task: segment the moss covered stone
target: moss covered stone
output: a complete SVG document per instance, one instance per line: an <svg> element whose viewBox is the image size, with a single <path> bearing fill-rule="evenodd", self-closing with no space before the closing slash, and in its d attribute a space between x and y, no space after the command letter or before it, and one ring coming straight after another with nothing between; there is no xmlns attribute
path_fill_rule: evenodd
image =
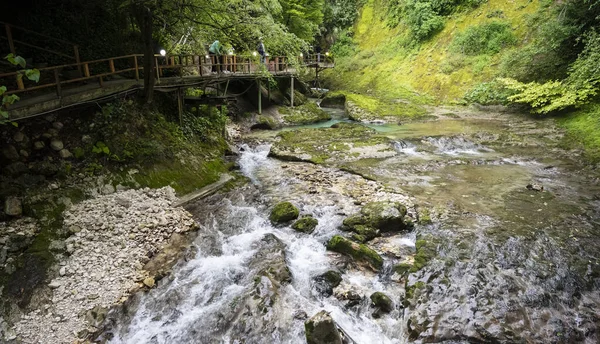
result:
<svg viewBox="0 0 600 344"><path fill-rule="evenodd" d="M426 239L421 239L417 240L415 244L416 248L416 254L414 258L414 265L411 267L410 272L416 272L423 268L430 260L434 258L437 253L437 243L430 238Z"/></svg>
<svg viewBox="0 0 600 344"><path fill-rule="evenodd" d="M383 267L383 260L379 254L368 246L354 242L337 234L336 236L332 237L327 244L327 249L329 250L347 255L351 257L355 260L368 266L372 269L377 271Z"/></svg>
<svg viewBox="0 0 600 344"><path fill-rule="evenodd" d="M271 213L269 218L271 222L275 224L288 222L295 219L299 216L299 209L289 202L281 202L276 205L273 209Z"/></svg>
<svg viewBox="0 0 600 344"><path fill-rule="evenodd" d="M258 129L273 130L278 128L279 127L279 123L272 117L263 115L259 115L256 119L256 123L250 128L253 129Z"/></svg>
<svg viewBox="0 0 600 344"><path fill-rule="evenodd" d="M383 201L381 202L372 202L368 203L361 209L360 213L350 216L344 220L342 229L355 232L356 234L372 238L376 237L380 231L385 232L396 232L410 229L410 226L403 221L407 211L406 207L396 202L391 202Z"/></svg>
<svg viewBox="0 0 600 344"><path fill-rule="evenodd" d="M394 265L393 270L396 273L403 275L410 271L413 266L412 264L405 263L402 263Z"/></svg>
<svg viewBox="0 0 600 344"><path fill-rule="evenodd" d="M331 115L324 111L316 103L310 102L303 105L292 108L288 107L280 107L279 112L282 116L285 123L289 125L298 125L315 123L329 120L331 119Z"/></svg>
<svg viewBox="0 0 600 344"><path fill-rule="evenodd" d="M309 234L313 232L318 224L318 220L312 217L313 216L308 216L300 219L295 222L292 226L293 229L297 231Z"/></svg>
<svg viewBox="0 0 600 344"><path fill-rule="evenodd" d="M320 103L320 106L323 107L334 108L345 109L346 97L344 94L327 94Z"/></svg>
<svg viewBox="0 0 600 344"><path fill-rule="evenodd" d="M419 281L414 284L410 286L407 286L405 290L405 296L403 301L403 305L406 309L409 306L414 297L418 295L418 294L426 289L426 285L425 282Z"/></svg>
<svg viewBox="0 0 600 344"><path fill-rule="evenodd" d="M338 271L330 270L316 277L315 278L315 286L318 291L325 296L329 296L333 294L333 288L338 287L342 280L341 274Z"/></svg>
<svg viewBox="0 0 600 344"><path fill-rule="evenodd" d="M352 238L360 242L366 242L373 239L378 236L379 236L379 230L373 228L368 226L358 225L354 227L353 228L353 232L354 230L355 234L353 234Z"/></svg>
<svg viewBox="0 0 600 344"><path fill-rule="evenodd" d="M341 336L336 324L331 316L325 311L321 311L305 322L305 332L307 344L343 344Z"/></svg>
<svg viewBox="0 0 600 344"><path fill-rule="evenodd" d="M370 297L373 306L379 308L382 312L387 313L391 312L393 309L393 303L391 299L385 294L381 292L374 292Z"/></svg>
<svg viewBox="0 0 600 344"><path fill-rule="evenodd" d="M397 153L390 144L390 140L386 137L379 136L375 130L361 125L346 123L340 123L334 128L319 128L301 129L290 131L284 131L278 134L278 140L273 144L270 155L281 159L301 161L308 161L319 164L329 162L345 162L372 157L386 157L395 156Z"/></svg>

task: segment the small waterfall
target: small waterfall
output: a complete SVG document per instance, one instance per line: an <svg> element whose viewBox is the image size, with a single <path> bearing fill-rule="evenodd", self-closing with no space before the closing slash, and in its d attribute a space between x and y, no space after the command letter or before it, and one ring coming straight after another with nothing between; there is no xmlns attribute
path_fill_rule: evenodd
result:
<svg viewBox="0 0 600 344"><path fill-rule="evenodd" d="M473 155L477 155L483 152L489 152L493 150L472 142L460 136L455 136L453 137L431 137L424 139L424 142L431 145L435 147L437 153L455 156L463 154Z"/></svg>
<svg viewBox="0 0 600 344"><path fill-rule="evenodd" d="M252 181L256 185L260 184L256 175L257 168L261 166L264 167L270 163L268 156L272 145L259 145L255 147L250 147L246 144L244 144L239 148L243 153L241 156L239 163L240 163L242 173Z"/></svg>
<svg viewBox="0 0 600 344"><path fill-rule="evenodd" d="M393 141L393 146L395 150L408 156L420 156L424 155L422 153L417 151L417 146L410 142L401 140L402 141Z"/></svg>

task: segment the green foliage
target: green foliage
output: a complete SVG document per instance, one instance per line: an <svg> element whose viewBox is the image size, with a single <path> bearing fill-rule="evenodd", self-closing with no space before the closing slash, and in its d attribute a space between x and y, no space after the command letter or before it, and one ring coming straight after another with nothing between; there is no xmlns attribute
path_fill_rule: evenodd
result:
<svg viewBox="0 0 600 344"><path fill-rule="evenodd" d="M101 155L110 155L110 150L109 148L104 142L98 141L94 146L92 149L92 152Z"/></svg>
<svg viewBox="0 0 600 344"><path fill-rule="evenodd" d="M493 81L481 83L477 85L468 92L467 93L464 98L470 103L477 103L483 105L507 105L509 102L508 98L516 93L515 92L505 87L504 84L496 80Z"/></svg>
<svg viewBox="0 0 600 344"><path fill-rule="evenodd" d="M413 38L417 41L423 41L443 29L445 22L444 17L456 11L477 7L488 0L389 0L387 6L387 15L388 25L394 27L403 22L410 28Z"/></svg>
<svg viewBox="0 0 600 344"><path fill-rule="evenodd" d="M324 0L279 0L282 10L280 18L280 22L286 26L290 32L294 34L298 37L306 41L312 40L319 30L319 27L323 21L323 14Z"/></svg>
<svg viewBox="0 0 600 344"><path fill-rule="evenodd" d="M450 46L451 51L462 53L467 55L495 54L499 52L505 47L516 44L517 40L511 29L510 24L503 22L495 21L480 25L468 27L467 29L456 36Z"/></svg>
<svg viewBox="0 0 600 344"><path fill-rule="evenodd" d="M16 94L12 94L8 95L6 93L8 90L6 86L0 86L0 95L2 98L2 102L0 106L0 125L3 125L9 122L8 120L9 116L7 109L9 105L10 106L20 99ZM28 79L37 83L39 80L40 74L39 70L35 69L22 69L17 72L17 77L20 81L24 75ZM26 63L25 59L20 56L16 56L10 52L5 58L8 62L15 66L18 66L22 68L26 68ZM11 123L15 126L17 126L17 123L13 122Z"/></svg>
<svg viewBox="0 0 600 344"><path fill-rule="evenodd" d="M560 81L550 81L542 84L535 82L525 84L509 78L498 79L509 89L517 93L507 99L512 102L525 104L530 106L533 113L542 114L546 114L572 107L578 107L587 103L589 99L597 94L597 90L591 85L585 85L580 88L575 88L565 84Z"/></svg>
<svg viewBox="0 0 600 344"><path fill-rule="evenodd" d="M344 57L351 56L355 55L358 51L358 47L354 41L352 37L352 30L344 30L335 42L331 49L333 56L338 57Z"/></svg>

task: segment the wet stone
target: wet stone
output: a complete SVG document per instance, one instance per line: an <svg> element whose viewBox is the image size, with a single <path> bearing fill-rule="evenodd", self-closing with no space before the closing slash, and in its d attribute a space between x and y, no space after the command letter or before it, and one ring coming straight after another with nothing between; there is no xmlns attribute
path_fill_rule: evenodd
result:
<svg viewBox="0 0 600 344"><path fill-rule="evenodd" d="M331 316L325 311L321 311L305 322L305 326L306 340L308 344L342 344L342 338L335 322Z"/></svg>

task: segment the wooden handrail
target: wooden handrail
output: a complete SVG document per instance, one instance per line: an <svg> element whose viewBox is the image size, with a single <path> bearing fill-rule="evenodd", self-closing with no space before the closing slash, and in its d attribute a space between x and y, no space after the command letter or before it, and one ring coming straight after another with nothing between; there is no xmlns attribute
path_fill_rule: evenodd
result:
<svg viewBox="0 0 600 344"><path fill-rule="evenodd" d="M56 87L57 95L60 99L62 95L61 85L97 79L101 86L103 85L103 78L128 72L134 72L134 80L140 81L139 73L144 70L143 66L139 65L138 58L142 58L144 54L132 54L128 55L83 62L42 68L39 69L41 75L46 76L45 80L52 78L53 82L25 87L23 83L18 83L16 89L9 89L6 94L20 93L52 87ZM234 75L249 75L256 74L261 64L256 57L230 55L222 56L218 63L213 63L213 56L199 55L186 54L188 55L167 56L155 55L156 63L154 69L160 78L165 70L177 70L181 73L184 68L198 68L199 74L203 76L202 68L215 66L218 71L228 71ZM266 62L267 70L274 74L289 71L288 58L284 56L268 57ZM60 73L62 69L80 70L80 77L67 80L60 80ZM106 63L103 69L109 71L96 74L90 73L90 65ZM15 78L20 81L24 80L18 76L20 72L15 72L0 74L0 78ZM124 69L116 69L115 61L125 60L129 63L127 67L120 65Z"/></svg>

